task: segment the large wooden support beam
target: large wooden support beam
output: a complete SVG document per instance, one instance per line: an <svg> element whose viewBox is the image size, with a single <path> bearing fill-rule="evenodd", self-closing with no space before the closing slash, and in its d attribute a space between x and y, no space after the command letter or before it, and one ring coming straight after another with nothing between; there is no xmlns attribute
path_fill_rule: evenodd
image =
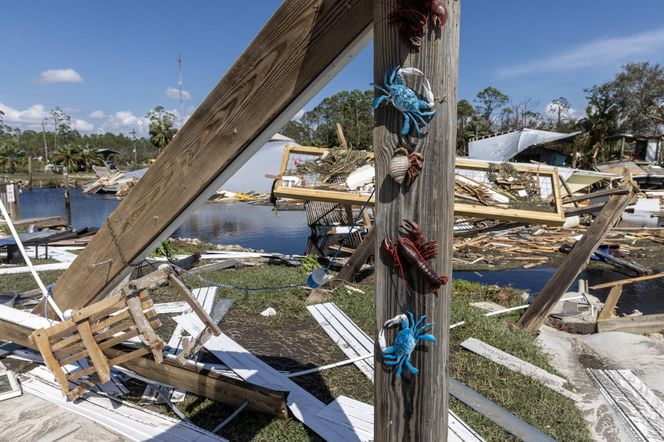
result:
<svg viewBox="0 0 664 442"><path fill-rule="evenodd" d="M62 309L83 307L121 281L129 273L131 264L139 263L148 253L171 234L255 153L370 41L372 24L372 3L366 0L286 0L162 153L137 185L110 216L89 244L55 285L52 295Z"/></svg>
<svg viewBox="0 0 664 442"><path fill-rule="evenodd" d="M432 326L429 332L436 337L437 343L422 341L411 355L411 363L419 369L419 374L413 376L405 366L400 380L396 375L397 371L384 364L380 349L376 347L375 402L374 434L377 441L445 441L447 437L448 419L448 357L451 284L441 286L436 295L432 293L421 274L405 269L410 283L404 281L380 246L385 238L395 242L399 237L399 226L404 219L411 219L420 225L427 240L438 241L439 255L428 262L438 275L451 275L453 230L456 129L456 109L460 12L460 0L443 0L449 11L449 20L442 29L427 29L419 52L412 51L388 16L398 8L396 0L374 1L374 82L381 86L384 82L383 75L397 66L414 67L422 71L431 84L436 112L421 137L399 135L404 117L391 105L382 105L375 112L374 142L376 174L376 283L375 294L377 334L386 321L400 314L412 311L416 319L425 314ZM423 169L410 188L399 185L387 175L394 148L406 145L424 155ZM392 345L396 331L392 329L386 332L387 345Z"/></svg>
<svg viewBox="0 0 664 442"><path fill-rule="evenodd" d="M288 393L265 388L212 371L201 365L188 361L183 365L173 359L165 359L162 364L157 364L154 360L144 356L119 364L121 366L155 382L172 386L229 405L238 406L248 400L250 409L282 418L288 418L288 413L286 401ZM31 333L40 328L47 327L51 324L45 319L39 316L0 305L0 339L37 350L36 345L28 339ZM116 358L130 353L133 349L129 348L125 349L108 348L104 350L109 357Z"/></svg>
<svg viewBox="0 0 664 442"><path fill-rule="evenodd" d="M630 191L628 194L612 196L584 235L576 244L536 298L534 302L530 305L520 320L520 324L531 333L537 332L544 321L548 316L551 310L585 267L591 256L603 240L606 235L620 218L634 194Z"/></svg>

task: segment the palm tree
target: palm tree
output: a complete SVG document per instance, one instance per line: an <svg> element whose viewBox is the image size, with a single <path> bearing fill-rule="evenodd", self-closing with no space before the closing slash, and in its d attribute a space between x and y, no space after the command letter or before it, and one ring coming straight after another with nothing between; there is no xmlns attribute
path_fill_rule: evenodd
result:
<svg viewBox="0 0 664 442"><path fill-rule="evenodd" d="M24 152L14 145L7 144L3 144L0 148L0 164L4 172L13 173L15 172L16 166L21 157L25 156L25 152Z"/></svg>
<svg viewBox="0 0 664 442"><path fill-rule="evenodd" d="M175 135L177 131L175 124L176 116L172 113L167 111L161 106L157 106L146 115L146 116L150 122L149 127L150 142L160 150L167 146Z"/></svg>
<svg viewBox="0 0 664 442"><path fill-rule="evenodd" d="M66 145L58 148L53 154L51 158L54 164L61 165L65 167L70 171L76 171L82 159L81 153L80 149L76 146L70 145Z"/></svg>
<svg viewBox="0 0 664 442"><path fill-rule="evenodd" d="M103 158L99 155L95 149L87 146L80 150L80 160L84 165L86 171L91 170L93 165L103 165Z"/></svg>
<svg viewBox="0 0 664 442"><path fill-rule="evenodd" d="M168 145L177 131L170 120L163 118L151 122L149 126L150 140L151 143L160 150Z"/></svg>

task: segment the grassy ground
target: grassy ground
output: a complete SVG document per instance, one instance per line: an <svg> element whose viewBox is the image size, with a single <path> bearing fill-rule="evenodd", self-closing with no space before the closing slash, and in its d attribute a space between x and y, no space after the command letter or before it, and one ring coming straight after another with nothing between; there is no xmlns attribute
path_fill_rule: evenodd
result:
<svg viewBox="0 0 664 442"><path fill-rule="evenodd" d="M510 307L521 302L517 292L506 289L497 289L456 280L453 287L452 322L466 320L467 325L452 330L450 372L454 377L558 440L585 441L590 439L582 417L571 400L549 390L538 383L464 350L459 345L465 338L473 336L552 372L548 359L531 336L514 327L518 314L500 318L484 318L480 310L469 306L469 301L490 300ZM219 298L232 298L237 301L221 323L222 330L255 355L279 370L295 371L347 358L306 311L305 301L309 291L297 289L274 292L253 292L247 295L243 292L219 289ZM296 420L279 420L252 412L244 412L221 432L221 436L240 441L296 441L319 440L317 436ZM293 379L326 404L341 394L373 404L373 385L358 369L351 365ZM209 272L205 277L240 286L270 286L303 283L305 274L290 268L271 266ZM330 298L370 335L374 335L374 311L372 283L357 284L365 295L338 288ZM180 408L197 424L210 430L232 412L231 408L192 395ZM450 407L486 439L492 441L515 440L511 436L482 416L452 398ZM19 291L35 287L24 274L0 278L0 291ZM177 295L168 287L155 292L155 302L177 299ZM164 325L157 331L165 338L169 338L175 323L167 317L162 317ZM130 386L135 399L140 399L144 384L137 382ZM276 317L264 318L259 312L271 306L277 311ZM186 279L190 287L209 285L197 279ZM57 271L42 274L46 282L55 281Z"/></svg>

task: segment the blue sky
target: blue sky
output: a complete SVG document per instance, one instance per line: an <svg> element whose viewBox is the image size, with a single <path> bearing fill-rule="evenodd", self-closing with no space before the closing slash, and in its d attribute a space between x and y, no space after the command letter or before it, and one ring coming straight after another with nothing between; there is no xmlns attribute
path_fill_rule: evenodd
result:
<svg viewBox="0 0 664 442"><path fill-rule="evenodd" d="M179 107L178 100L167 96L168 88L177 86L176 57L182 53L184 88L191 98L185 102L185 114L190 113L204 98L279 5L278 0L260 0L251 2L144 0L87 1L73 0L64 2L27 1L2 3L0 83L0 110L4 110L6 123L25 128L36 127L49 109L59 105L73 117L75 127L83 131L109 130L126 133L133 128L144 135L146 126L143 117L148 110L159 104L176 111ZM541 112L553 98L565 95L581 113L585 105L583 89L611 78L623 63L634 61L648 61L664 64L664 2L660 0L635 0L629 3L612 0L559 0L552 2L525 0L463 0L462 8L459 98L472 99L478 91L489 85L497 87L517 102L532 97ZM367 88L372 76L372 49L371 45L310 103L309 108L323 97L344 89Z"/></svg>

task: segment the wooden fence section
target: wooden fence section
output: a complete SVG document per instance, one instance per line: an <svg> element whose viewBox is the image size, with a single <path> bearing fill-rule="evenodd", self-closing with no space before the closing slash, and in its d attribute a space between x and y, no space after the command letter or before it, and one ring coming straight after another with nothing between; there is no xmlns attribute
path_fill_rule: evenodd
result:
<svg viewBox="0 0 664 442"><path fill-rule="evenodd" d="M364 0L349 0L340 5L336 0L286 0L162 153L154 164L109 218L79 257L55 285L53 296L62 309L76 308L87 304L129 273L129 266L142 260L144 256L166 238L297 112L369 42L372 19L372 3Z"/></svg>

